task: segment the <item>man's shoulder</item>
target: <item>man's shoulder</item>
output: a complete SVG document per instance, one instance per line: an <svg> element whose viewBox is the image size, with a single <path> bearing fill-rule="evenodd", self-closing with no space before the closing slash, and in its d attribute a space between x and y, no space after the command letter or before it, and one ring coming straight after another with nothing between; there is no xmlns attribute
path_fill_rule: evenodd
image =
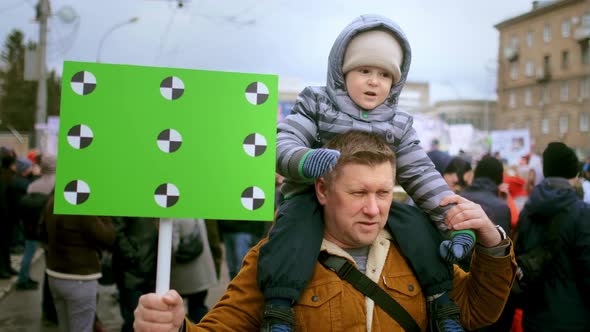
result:
<svg viewBox="0 0 590 332"><path fill-rule="evenodd" d="M390 209L390 216L398 218L423 218L429 220L429 217L426 212L419 208L418 207L402 203L395 201L392 202Z"/></svg>

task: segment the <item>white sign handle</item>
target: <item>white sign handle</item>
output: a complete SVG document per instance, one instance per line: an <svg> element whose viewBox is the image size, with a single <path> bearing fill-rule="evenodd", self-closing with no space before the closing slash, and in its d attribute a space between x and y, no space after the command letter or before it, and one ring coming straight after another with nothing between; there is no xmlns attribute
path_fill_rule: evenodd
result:
<svg viewBox="0 0 590 332"><path fill-rule="evenodd" d="M170 286L171 253L172 247L172 237L173 221L169 218L161 218L159 222L159 232L158 247L157 264L156 287L156 294L162 296L169 290Z"/></svg>

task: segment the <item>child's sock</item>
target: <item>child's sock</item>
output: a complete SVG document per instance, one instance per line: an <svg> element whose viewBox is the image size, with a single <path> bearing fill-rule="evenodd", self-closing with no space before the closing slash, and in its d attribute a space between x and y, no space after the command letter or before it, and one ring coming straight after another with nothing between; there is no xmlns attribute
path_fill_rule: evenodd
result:
<svg viewBox="0 0 590 332"><path fill-rule="evenodd" d="M457 304L449 297L448 292L444 292L428 297L428 303L430 319L430 324L433 331L446 332L460 332L464 330L459 321L460 316Z"/></svg>
<svg viewBox="0 0 590 332"><path fill-rule="evenodd" d="M451 233L451 240L446 240L442 242L439 248L440 255L448 262L454 263L468 256L468 255L472 250L475 245L475 235L473 231L469 230L462 230L460 231L455 231Z"/></svg>

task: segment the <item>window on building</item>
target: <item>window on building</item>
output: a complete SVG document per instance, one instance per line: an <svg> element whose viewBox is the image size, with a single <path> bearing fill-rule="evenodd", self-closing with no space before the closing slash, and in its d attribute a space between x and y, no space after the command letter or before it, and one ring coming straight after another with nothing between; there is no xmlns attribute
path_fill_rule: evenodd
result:
<svg viewBox="0 0 590 332"><path fill-rule="evenodd" d="M561 34L563 38L568 38L570 35L570 23L569 19L564 19L561 24Z"/></svg>
<svg viewBox="0 0 590 332"><path fill-rule="evenodd" d="M531 121L530 119L526 119L524 123L524 128L529 130L530 132L531 128Z"/></svg>
<svg viewBox="0 0 590 332"><path fill-rule="evenodd" d="M580 86L579 84L580 89L579 94L580 98L583 99L590 97L590 77L585 77L580 80Z"/></svg>
<svg viewBox="0 0 590 332"><path fill-rule="evenodd" d="M516 34L511 35L510 46L513 50L517 50L519 45L519 43L518 38Z"/></svg>
<svg viewBox="0 0 590 332"><path fill-rule="evenodd" d="M510 65L510 77L512 80L516 80L518 77L518 64L515 62L511 62Z"/></svg>
<svg viewBox="0 0 590 332"><path fill-rule="evenodd" d="M586 64L584 65L590 64L590 45L585 46L587 47L581 47L581 60L582 64Z"/></svg>
<svg viewBox="0 0 590 332"><path fill-rule="evenodd" d="M533 45L534 39L534 35L533 31L528 31L526 34L526 43L528 47L532 47Z"/></svg>
<svg viewBox="0 0 590 332"><path fill-rule="evenodd" d="M516 108L516 93L513 91L512 90L509 94L509 107L512 108Z"/></svg>
<svg viewBox="0 0 590 332"><path fill-rule="evenodd" d="M545 24L543 30L543 39L545 43L547 43L551 41L551 28L550 24Z"/></svg>
<svg viewBox="0 0 590 332"><path fill-rule="evenodd" d="M569 66L569 51L565 50L567 51L562 51L561 64L561 68L563 69L567 69Z"/></svg>
<svg viewBox="0 0 590 332"><path fill-rule="evenodd" d="M548 134L549 132L549 119L545 118L543 118L541 122L541 130L543 134Z"/></svg>
<svg viewBox="0 0 590 332"><path fill-rule="evenodd" d="M531 61L527 61L525 67L525 73L527 77L532 77L534 74L534 63Z"/></svg>
<svg viewBox="0 0 590 332"><path fill-rule="evenodd" d="M590 113L586 112L582 112L584 113L579 113L579 128L580 132L588 132L590 128Z"/></svg>
<svg viewBox="0 0 590 332"><path fill-rule="evenodd" d="M550 88L549 84L547 84L542 87L541 100L541 102L544 104L548 104L550 101Z"/></svg>
<svg viewBox="0 0 590 332"><path fill-rule="evenodd" d="M567 133L568 130L569 118L567 114L562 114L559 118L559 130L560 134L564 134Z"/></svg>
<svg viewBox="0 0 590 332"><path fill-rule="evenodd" d="M543 70L547 73L545 74L549 74L549 72L548 72L551 68L550 69L551 60L551 56L549 55L545 55L543 58Z"/></svg>
<svg viewBox="0 0 590 332"><path fill-rule="evenodd" d="M526 88L524 95L524 100L525 106L531 106L532 104L532 89L530 88Z"/></svg>
<svg viewBox="0 0 590 332"><path fill-rule="evenodd" d="M581 132L585 132L589 131L589 125L590 117L590 113L580 113L579 124L579 128Z"/></svg>
<svg viewBox="0 0 590 332"><path fill-rule="evenodd" d="M564 81L561 83L560 94L560 101L568 101L569 97L569 81Z"/></svg>

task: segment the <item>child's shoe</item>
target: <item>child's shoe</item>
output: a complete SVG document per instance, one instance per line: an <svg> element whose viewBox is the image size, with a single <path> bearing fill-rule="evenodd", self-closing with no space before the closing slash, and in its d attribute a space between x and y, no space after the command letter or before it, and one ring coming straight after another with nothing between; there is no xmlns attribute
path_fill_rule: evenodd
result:
<svg viewBox="0 0 590 332"><path fill-rule="evenodd" d="M262 326L261 328L261 332L293 332L295 323L294 316L294 311L292 307L281 305L271 304L267 304L264 309Z"/></svg>
<svg viewBox="0 0 590 332"><path fill-rule="evenodd" d="M430 314L430 329L434 332L463 332L464 330L459 321L460 313L459 309L456 303L450 299L447 293L443 293L445 294L430 302L429 308Z"/></svg>

